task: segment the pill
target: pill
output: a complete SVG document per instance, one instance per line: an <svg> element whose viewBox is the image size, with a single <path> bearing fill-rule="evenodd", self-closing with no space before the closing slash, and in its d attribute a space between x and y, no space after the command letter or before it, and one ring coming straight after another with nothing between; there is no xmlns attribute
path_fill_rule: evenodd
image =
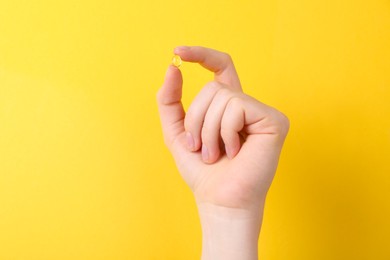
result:
<svg viewBox="0 0 390 260"><path fill-rule="evenodd" d="M181 57L178 55L174 55L172 59L172 65L173 65L178 68L181 66L182 62Z"/></svg>

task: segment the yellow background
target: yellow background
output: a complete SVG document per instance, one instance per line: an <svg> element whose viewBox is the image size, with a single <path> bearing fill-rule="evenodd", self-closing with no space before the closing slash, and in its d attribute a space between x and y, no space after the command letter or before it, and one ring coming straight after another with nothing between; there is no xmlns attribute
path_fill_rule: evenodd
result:
<svg viewBox="0 0 390 260"><path fill-rule="evenodd" d="M389 0L269 1L175 1L84 1L76 0L56 1L0 0L0 259L199 259L201 247L200 225L191 193L179 176L168 152L163 145L155 101L155 94L161 84L174 47L178 45L202 45L226 51L232 55L245 90L251 95L283 111L291 119L291 128L276 177L268 197L260 243L260 259L390 259L390 4ZM186 106L212 75L195 64L184 64L182 68L185 82L184 101Z"/></svg>

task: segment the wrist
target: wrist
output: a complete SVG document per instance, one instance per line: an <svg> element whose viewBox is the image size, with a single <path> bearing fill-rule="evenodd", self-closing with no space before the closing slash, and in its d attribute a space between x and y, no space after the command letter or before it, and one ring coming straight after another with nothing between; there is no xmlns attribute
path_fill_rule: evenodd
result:
<svg viewBox="0 0 390 260"><path fill-rule="evenodd" d="M202 260L217 260L221 259L226 260L251 260L258 259L258 239L261 227L264 202L253 210L234 208L229 208L208 203L197 203L202 229Z"/></svg>

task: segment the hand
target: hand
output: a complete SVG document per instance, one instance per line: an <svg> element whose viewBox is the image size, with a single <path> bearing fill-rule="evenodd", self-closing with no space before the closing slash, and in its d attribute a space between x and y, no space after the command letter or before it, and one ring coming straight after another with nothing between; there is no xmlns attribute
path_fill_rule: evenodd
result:
<svg viewBox="0 0 390 260"><path fill-rule="evenodd" d="M202 89L185 114L181 101L182 87L182 75L179 69L173 66L168 68L164 84L158 93L158 101L165 142L175 158L178 168L184 179L193 191L198 201L225 207L249 209L256 206L266 194L271 182L277 166L280 151L289 127L288 119L280 112L244 94L232 61L228 55L217 51L200 47L183 47L175 49L175 54L180 55L183 61L198 62L204 67L215 73L215 81L209 83ZM220 149L222 139L225 149Z"/></svg>
<svg viewBox="0 0 390 260"><path fill-rule="evenodd" d="M157 97L165 142L172 154L183 178L193 191L200 213L203 226L213 222L212 218L224 219L230 221L235 218L249 220L252 229L256 231L251 235L253 239L259 232L264 201L277 167L280 152L289 127L288 119L280 112L243 93L239 79L230 56L224 53L201 47L177 47L174 52L185 61L198 63L215 74L215 79L204 87L193 101L186 114L181 102L183 80L180 70L173 66L169 67L163 85L159 91Z"/></svg>

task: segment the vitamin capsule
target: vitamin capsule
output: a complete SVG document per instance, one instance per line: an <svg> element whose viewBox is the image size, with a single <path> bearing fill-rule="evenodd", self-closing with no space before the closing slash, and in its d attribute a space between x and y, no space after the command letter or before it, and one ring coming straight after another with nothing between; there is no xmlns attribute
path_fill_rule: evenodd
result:
<svg viewBox="0 0 390 260"><path fill-rule="evenodd" d="M172 59L172 65L173 65L178 68L181 66L182 62L181 57L178 55L174 55Z"/></svg>

